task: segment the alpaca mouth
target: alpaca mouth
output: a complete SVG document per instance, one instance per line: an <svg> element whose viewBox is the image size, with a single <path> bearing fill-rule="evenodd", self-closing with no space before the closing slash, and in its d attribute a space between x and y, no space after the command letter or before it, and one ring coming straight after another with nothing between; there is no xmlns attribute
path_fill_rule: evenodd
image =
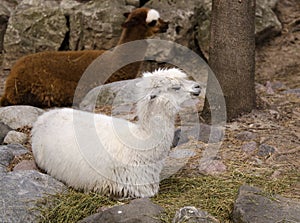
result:
<svg viewBox="0 0 300 223"><path fill-rule="evenodd" d="M160 32L163 33L167 32L167 31L169 27L169 23L167 22L160 28Z"/></svg>
<svg viewBox="0 0 300 223"><path fill-rule="evenodd" d="M192 92L191 94L194 96L199 96L200 95L200 91L196 92Z"/></svg>

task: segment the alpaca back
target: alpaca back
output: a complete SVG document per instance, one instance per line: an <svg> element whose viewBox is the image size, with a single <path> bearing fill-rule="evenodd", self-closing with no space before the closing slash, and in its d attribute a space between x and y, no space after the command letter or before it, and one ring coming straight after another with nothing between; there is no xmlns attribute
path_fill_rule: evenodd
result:
<svg viewBox="0 0 300 223"><path fill-rule="evenodd" d="M38 166L54 177L77 189L83 189L87 191L93 190L104 193L112 193L116 195L137 197L152 196L158 191L159 173L162 168L162 164L161 160L155 161L151 160L151 152L146 151L146 154L128 145L128 140L126 141L116 135L115 129L123 128L129 126L134 131L135 125L121 119L115 119L102 115L95 115L91 113L67 109L59 109L48 112L39 117L32 130L32 148L34 156ZM145 162L142 157L147 157Z"/></svg>

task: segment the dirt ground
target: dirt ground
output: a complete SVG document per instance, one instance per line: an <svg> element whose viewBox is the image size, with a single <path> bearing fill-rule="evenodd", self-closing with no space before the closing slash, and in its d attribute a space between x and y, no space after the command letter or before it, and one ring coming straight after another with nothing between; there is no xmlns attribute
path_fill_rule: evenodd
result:
<svg viewBox="0 0 300 223"><path fill-rule="evenodd" d="M238 160L244 163L242 170L255 172L272 170L273 174L272 177L277 178L291 171L295 171L299 172L299 179L297 184L290 186L289 196L296 198L300 198L300 97L300 2L297 0L280 0L277 5L276 12L283 26L283 30L281 34L257 47L256 54L256 75L258 104L259 108L251 113L243 116L228 124L226 131L226 136L221 149L223 158L227 161ZM276 148L275 153L268 155L262 159L258 159L256 152L250 154L241 151L241 147L248 142L236 139L236 136L243 131L248 131L254 134L257 145L266 144Z"/></svg>

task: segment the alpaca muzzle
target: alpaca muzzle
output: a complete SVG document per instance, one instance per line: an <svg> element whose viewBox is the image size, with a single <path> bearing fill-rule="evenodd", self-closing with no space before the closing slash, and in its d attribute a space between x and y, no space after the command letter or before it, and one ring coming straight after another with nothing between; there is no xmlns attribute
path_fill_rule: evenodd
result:
<svg viewBox="0 0 300 223"><path fill-rule="evenodd" d="M201 88L199 84L196 84L192 87L191 94L195 96L199 96L201 92Z"/></svg>

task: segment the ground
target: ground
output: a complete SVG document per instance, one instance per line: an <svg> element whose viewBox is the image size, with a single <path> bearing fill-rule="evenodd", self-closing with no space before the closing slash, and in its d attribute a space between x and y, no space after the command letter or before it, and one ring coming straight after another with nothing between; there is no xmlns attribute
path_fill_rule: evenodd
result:
<svg viewBox="0 0 300 223"><path fill-rule="evenodd" d="M194 160L185 168L175 176L162 182L160 192L153 200L163 206L167 210L166 223L170 219L176 209L185 205L194 205L208 211L224 222L230 222L230 215L238 187L244 183L262 187L269 193L278 193L291 198L300 199L300 87L300 7L299 0L280 0L277 7L276 12L283 26L283 30L281 34L257 46L256 55L256 87L258 108L226 125L226 133L218 155L219 159L226 165L226 171L217 176L204 176L197 173L197 165L193 165ZM57 198L55 207L64 206L70 211L70 205L63 196ZM51 213L48 208L45 212L48 219L59 214L60 209L56 209ZM205 148L205 143L193 142L189 145L198 148ZM260 145L266 146L264 154L259 154ZM78 200L82 200L82 196L77 194ZM239 135L244 132L244 136Z"/></svg>

